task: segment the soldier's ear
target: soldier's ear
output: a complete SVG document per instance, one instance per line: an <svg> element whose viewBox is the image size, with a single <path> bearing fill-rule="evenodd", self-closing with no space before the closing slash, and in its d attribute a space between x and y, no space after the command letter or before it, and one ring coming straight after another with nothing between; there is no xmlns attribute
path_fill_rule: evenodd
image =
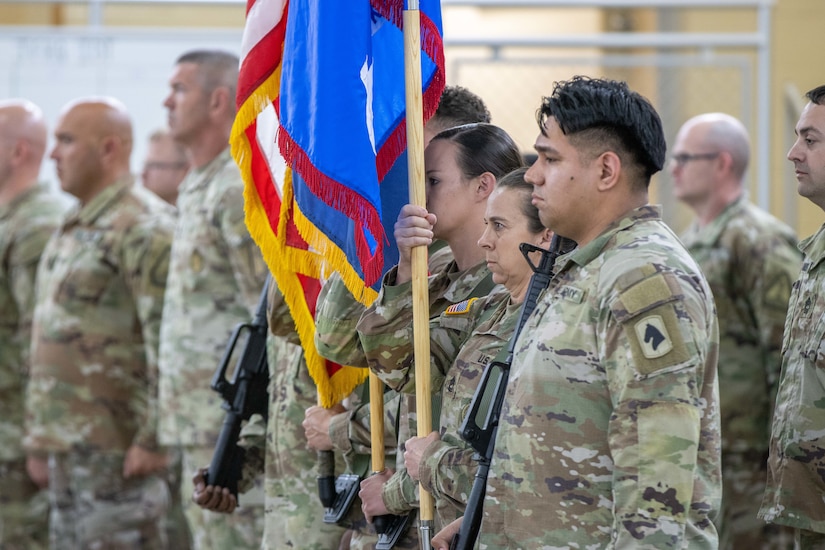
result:
<svg viewBox="0 0 825 550"><path fill-rule="evenodd" d="M492 192L495 186L496 180L495 176L489 172L485 172L476 178L476 195L479 200L486 202L488 197Z"/></svg>

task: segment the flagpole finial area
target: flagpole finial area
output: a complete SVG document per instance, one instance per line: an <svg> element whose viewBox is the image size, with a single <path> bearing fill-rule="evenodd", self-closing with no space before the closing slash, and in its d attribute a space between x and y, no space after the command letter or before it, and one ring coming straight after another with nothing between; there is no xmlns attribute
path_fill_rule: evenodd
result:
<svg viewBox="0 0 825 550"><path fill-rule="evenodd" d="M407 0L407 10L419 10L419 0Z"/></svg>

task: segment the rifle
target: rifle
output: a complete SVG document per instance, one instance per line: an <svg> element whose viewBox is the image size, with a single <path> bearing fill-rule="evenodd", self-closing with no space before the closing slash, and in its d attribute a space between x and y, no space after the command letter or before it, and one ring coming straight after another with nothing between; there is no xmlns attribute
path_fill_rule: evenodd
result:
<svg viewBox="0 0 825 550"><path fill-rule="evenodd" d="M241 477L245 451L237 444L243 422L256 413L261 414L266 420L268 413L268 392L269 373L267 361L266 344L268 328L266 313L268 288L272 280L269 276L263 288L257 310L251 322L237 325L228 343L222 359L211 380L211 388L223 397L222 407L226 412L211 462L206 475L205 484L226 488L237 497L238 483ZM245 337L244 349L236 361L231 383L225 376L234 356L236 345Z"/></svg>
<svg viewBox="0 0 825 550"><path fill-rule="evenodd" d="M521 243L519 248L533 271L528 291L507 349L507 355L505 361L494 361L488 365L475 392L466 416L459 430L461 437L470 444L476 453L473 458L479 463L459 533L451 541L450 550L468 550L474 547L480 527L487 480L495 446L496 435L517 339L524 325L536 306L541 292L546 289L554 275L554 265L557 257L570 251L577 246L575 242L555 234L547 251L526 243ZM535 266L528 254L541 251L540 263Z"/></svg>

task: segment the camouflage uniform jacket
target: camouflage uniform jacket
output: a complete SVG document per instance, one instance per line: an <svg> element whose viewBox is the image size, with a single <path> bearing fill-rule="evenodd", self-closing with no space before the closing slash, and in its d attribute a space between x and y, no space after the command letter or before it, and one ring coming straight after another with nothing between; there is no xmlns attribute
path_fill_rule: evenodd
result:
<svg viewBox="0 0 825 550"><path fill-rule="evenodd" d="M435 497L440 521L444 524L462 514L471 490L477 463L472 458L474 451L456 432L463 421L484 369L508 343L514 329L521 306L509 303L510 295L503 287L496 287L489 296L466 301L449 308L430 323L431 385L433 393L441 393L441 406L439 422L440 440L425 448L420 465L420 483ZM386 299L382 307L369 309L361 320L362 340L373 368L381 379L397 390L411 393L415 391L414 368L412 361L412 311L410 307L397 308Z"/></svg>
<svg viewBox="0 0 825 550"><path fill-rule="evenodd" d="M258 423L251 421L245 425L241 433L242 443L247 449L244 464L243 483L249 487L257 474L264 473L266 523L262 548L300 547L310 549L322 549L336 547L344 529L323 523L323 507L318 496L316 475L317 453L308 449L302 425L305 409L317 403L316 387L309 374L292 317L277 285L273 280L269 287L267 302L270 333L267 342L268 366L270 376L268 418L264 428Z"/></svg>
<svg viewBox="0 0 825 550"><path fill-rule="evenodd" d="M366 368L367 364L357 330L357 322L366 307L357 300L347 288L339 273L334 272L323 286L318 298L315 319L316 326L315 343L320 355L339 364ZM430 273L439 273L453 261L452 251L439 240L429 249L428 268Z"/></svg>
<svg viewBox="0 0 825 550"><path fill-rule="evenodd" d="M430 277L428 284L430 311L430 318L439 316L450 306L478 296L486 296L495 285L485 262L460 272L454 260L440 272ZM396 455L396 473L385 483L382 494L384 502L390 512L396 514L404 513L418 507L417 483L409 477L404 466L403 453L403 444L400 451ZM363 321L370 310L375 309L380 313L386 303L391 303L400 308L412 308L411 282L395 285L396 270L392 269L385 277L383 286L378 298L362 317ZM414 396L406 395L401 400L401 405L398 415L398 440L401 444L417 433ZM368 358L372 356L372 351L364 348ZM412 327L408 326L408 337L411 338ZM359 332L365 327L359 322ZM362 346L367 345L362 337Z"/></svg>
<svg viewBox="0 0 825 550"><path fill-rule="evenodd" d="M718 512L721 494L717 360L718 330L711 292L697 264L661 220L658 206L644 206L629 212L592 241L557 261L557 273L521 332L516 347L488 483L480 541L483 548L527 548L550 547L662 549L670 548L715 549L719 543L712 520Z"/></svg>
<svg viewBox="0 0 825 550"><path fill-rule="evenodd" d="M122 180L106 188L85 205L74 208L48 242L38 268L31 357L31 374L26 405L26 449L35 452L65 452L77 447L120 452L135 444L151 449L157 446L157 357L159 330L174 221L174 209L143 188Z"/></svg>
<svg viewBox="0 0 825 550"><path fill-rule="evenodd" d="M723 458L727 452L747 453L763 465L768 446L771 416L781 364L780 352L785 319L792 285L798 274L801 261L794 233L787 225L750 203L743 197L728 206L713 222L701 228L695 223L681 239L703 271L714 294L720 331L719 361L719 379Z"/></svg>
<svg viewBox="0 0 825 550"><path fill-rule="evenodd" d="M172 248L161 332L160 363L160 404L161 408L160 439L162 444L208 447L215 443L224 416L220 396L209 388L209 381L224 352L228 340L235 326L250 319L258 302L267 272L259 249L249 234L245 224L242 180L227 148L207 165L189 173L181 184L178 201L179 217Z"/></svg>
<svg viewBox="0 0 825 550"><path fill-rule="evenodd" d="M825 534L825 506L823 502L825 483L822 473L825 468L825 437L822 430L825 425L825 389L821 378L825 362L825 263L825 224L815 235L804 240L798 245L804 256L799 277L793 286L782 347L782 370L772 427L767 488L759 516L768 521Z"/></svg>
<svg viewBox="0 0 825 550"><path fill-rule="evenodd" d="M49 191L41 184L21 194L7 205L0 206L0 313L0 409L0 462L10 461L22 458L24 454L22 447L24 418L24 398L26 381L28 377L28 360L34 304L34 290L37 265L42 252L49 238L59 223L66 206L58 195Z"/></svg>

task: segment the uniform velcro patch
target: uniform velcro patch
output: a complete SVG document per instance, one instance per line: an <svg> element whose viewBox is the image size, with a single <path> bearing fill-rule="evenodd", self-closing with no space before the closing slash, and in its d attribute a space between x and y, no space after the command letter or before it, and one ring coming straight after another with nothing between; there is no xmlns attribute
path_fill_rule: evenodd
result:
<svg viewBox="0 0 825 550"><path fill-rule="evenodd" d="M445 315L459 315L466 314L470 309L471 304L479 298L474 297L469 299L450 306L445 310Z"/></svg>
<svg viewBox="0 0 825 550"><path fill-rule="evenodd" d="M686 341L677 312L677 305L679 301L678 284L670 274L658 273L638 280L620 293L618 300L612 306L613 313L622 325L633 355L634 366L640 375L650 375L660 370L672 367L685 366L690 362L692 344ZM683 319L681 323L689 323L689 319Z"/></svg>

